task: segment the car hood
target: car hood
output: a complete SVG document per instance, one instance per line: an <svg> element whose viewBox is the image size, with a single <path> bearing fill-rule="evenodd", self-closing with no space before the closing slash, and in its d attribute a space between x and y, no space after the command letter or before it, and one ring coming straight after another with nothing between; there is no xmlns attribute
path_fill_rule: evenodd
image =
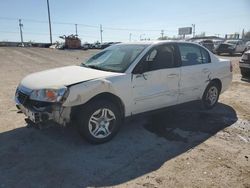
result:
<svg viewBox="0 0 250 188"><path fill-rule="evenodd" d="M59 88L63 86L67 86L81 82L82 82L94 79L99 78L118 75L122 73L117 73L104 71L78 66L67 66L65 67L57 68L39 72L31 74L27 76L21 81L21 85L25 87L33 90L37 89L54 88Z"/></svg>

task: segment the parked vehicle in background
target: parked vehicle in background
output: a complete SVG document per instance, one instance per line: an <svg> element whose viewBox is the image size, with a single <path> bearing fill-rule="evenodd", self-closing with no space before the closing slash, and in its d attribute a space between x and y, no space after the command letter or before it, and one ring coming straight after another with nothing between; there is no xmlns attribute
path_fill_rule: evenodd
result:
<svg viewBox="0 0 250 188"><path fill-rule="evenodd" d="M239 65L243 80L245 78L250 78L250 50L247 51L243 53L245 54L243 54L241 59L239 63Z"/></svg>
<svg viewBox="0 0 250 188"><path fill-rule="evenodd" d="M216 47L214 51L215 51L216 54L220 55L222 53L227 53L231 55L237 53L244 53L246 50L247 49L245 43L241 40L226 40L225 42L220 44Z"/></svg>
<svg viewBox="0 0 250 188"><path fill-rule="evenodd" d="M225 40L214 39L212 40L214 44L214 49L217 48L218 45L222 44ZM213 49L213 51L214 51L214 50Z"/></svg>
<svg viewBox="0 0 250 188"><path fill-rule="evenodd" d="M65 43L63 42L59 43L61 42L57 42L49 46L49 48L54 49L65 49Z"/></svg>
<svg viewBox="0 0 250 188"><path fill-rule="evenodd" d="M90 48L90 44L86 42L82 44L82 49L85 50L89 49Z"/></svg>
<svg viewBox="0 0 250 188"><path fill-rule="evenodd" d="M96 143L103 143L113 138L120 128L121 122L124 118L134 115L192 101L197 100L201 100L204 108L209 109L213 108L217 103L220 93L224 92L229 86L232 80L232 66L230 61L218 58L208 50L200 45L188 42L160 41L155 42L149 41L147 42L129 43L125 43L114 45L103 50L92 57L80 66L70 66L53 69L32 74L25 77L20 83L16 91L15 99L17 107L34 123L41 124L47 121L53 121L65 126L69 121L74 121L78 126L80 131L89 142Z"/></svg>
<svg viewBox="0 0 250 188"><path fill-rule="evenodd" d="M250 50L250 41L248 41L247 43L246 41L246 46L247 50Z"/></svg>
<svg viewBox="0 0 250 188"><path fill-rule="evenodd" d="M89 48L92 49L100 49L100 45L101 43L97 41L97 42L94 43L89 45Z"/></svg>
<svg viewBox="0 0 250 188"><path fill-rule="evenodd" d="M212 40L206 39L195 39L191 41L199 44L205 47L212 52L214 49L214 44Z"/></svg>
<svg viewBox="0 0 250 188"><path fill-rule="evenodd" d="M214 44L212 40L202 40L200 43L201 45L205 47L212 52L214 49Z"/></svg>

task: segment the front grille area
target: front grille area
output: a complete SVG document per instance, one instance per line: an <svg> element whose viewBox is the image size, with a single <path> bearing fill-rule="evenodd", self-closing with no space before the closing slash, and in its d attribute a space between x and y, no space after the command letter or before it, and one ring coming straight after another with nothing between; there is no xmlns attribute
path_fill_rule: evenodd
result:
<svg viewBox="0 0 250 188"><path fill-rule="evenodd" d="M22 104L24 105L29 98L30 97L26 94L25 94L22 92L18 90L17 89L17 93L16 93L18 101Z"/></svg>
<svg viewBox="0 0 250 188"><path fill-rule="evenodd" d="M16 94L16 98L18 102L19 103L30 110L42 111L47 110L45 111L51 112L52 110L52 104L54 103L40 101L32 100L31 100L29 96L31 95L25 93L19 89L17 89Z"/></svg>

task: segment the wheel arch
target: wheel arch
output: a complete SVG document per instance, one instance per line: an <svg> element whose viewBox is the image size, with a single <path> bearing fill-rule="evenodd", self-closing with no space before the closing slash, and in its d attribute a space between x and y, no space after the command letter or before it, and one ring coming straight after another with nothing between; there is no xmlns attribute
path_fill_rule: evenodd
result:
<svg viewBox="0 0 250 188"><path fill-rule="evenodd" d="M220 92L222 88L222 83L220 79L216 78L212 79L209 83L209 84L213 82L214 83L216 83L219 87Z"/></svg>
<svg viewBox="0 0 250 188"><path fill-rule="evenodd" d="M109 92L103 92L96 95L89 99L86 103L73 107L72 108L71 113L71 117L73 120L76 114L90 103L97 100L104 100L109 101L116 105L119 108L122 119L124 119L125 115L125 106L121 98L116 95Z"/></svg>
<svg viewBox="0 0 250 188"><path fill-rule="evenodd" d="M212 83L216 83L219 87L219 91L221 92L222 87L222 83L220 79L218 78L214 78L210 80L207 84L203 91L201 98L203 98L205 92L208 86Z"/></svg>

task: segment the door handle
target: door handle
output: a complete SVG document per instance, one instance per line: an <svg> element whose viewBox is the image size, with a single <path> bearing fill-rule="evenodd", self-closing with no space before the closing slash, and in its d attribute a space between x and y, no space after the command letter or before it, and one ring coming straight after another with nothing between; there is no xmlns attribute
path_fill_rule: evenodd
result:
<svg viewBox="0 0 250 188"><path fill-rule="evenodd" d="M137 73L136 78L138 78L142 77L142 74L138 74Z"/></svg>
<svg viewBox="0 0 250 188"><path fill-rule="evenodd" d="M205 73L206 73L210 72L208 68L204 68L202 71Z"/></svg>
<svg viewBox="0 0 250 188"><path fill-rule="evenodd" d="M135 76L137 77L135 78L140 78L143 77L146 81L148 76L147 74L139 74Z"/></svg>
<svg viewBox="0 0 250 188"><path fill-rule="evenodd" d="M169 78L176 77L178 75L176 74L169 74L167 77Z"/></svg>

